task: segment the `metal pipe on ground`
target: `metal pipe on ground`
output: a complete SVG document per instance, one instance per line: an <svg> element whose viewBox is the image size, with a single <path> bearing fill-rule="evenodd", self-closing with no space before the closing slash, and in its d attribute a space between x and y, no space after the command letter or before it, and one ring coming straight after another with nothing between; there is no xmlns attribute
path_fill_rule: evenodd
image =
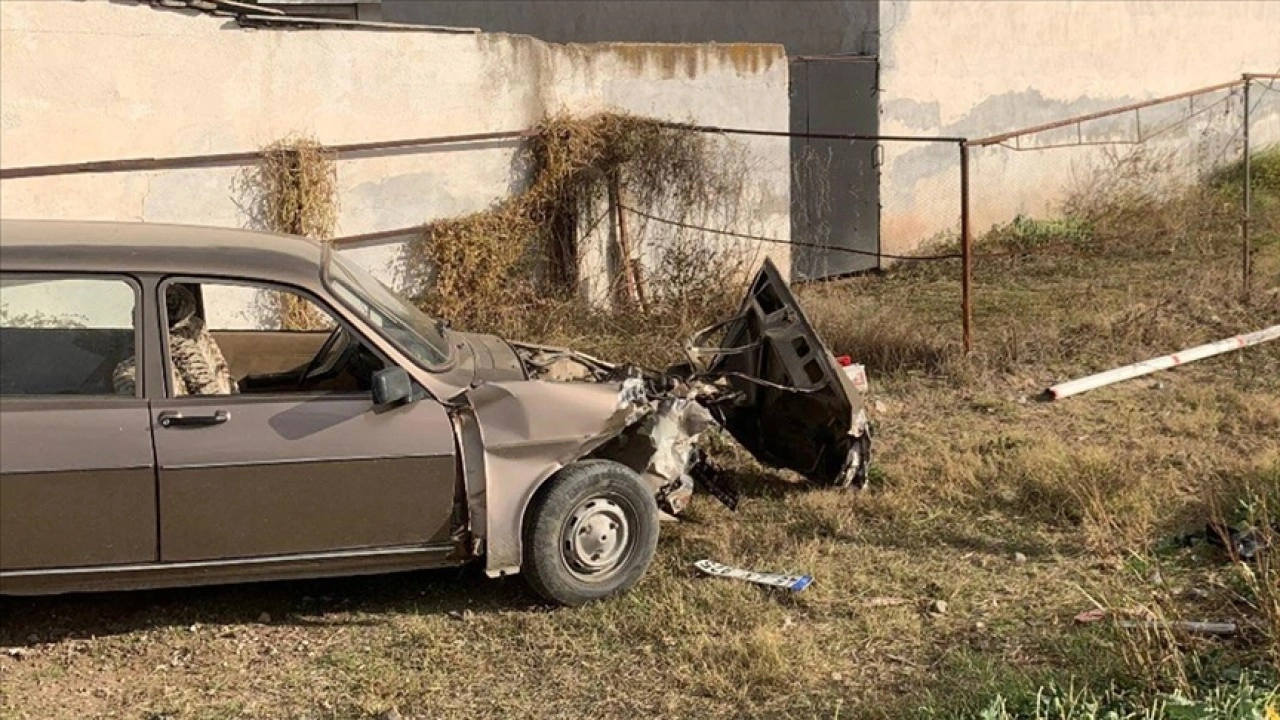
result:
<svg viewBox="0 0 1280 720"><path fill-rule="evenodd" d="M1047 399L1058 400L1108 385L1146 375L1220 354L1234 351L1280 338L1280 324L1255 332L1236 336L1196 347L1051 386L1044 392Z"/></svg>

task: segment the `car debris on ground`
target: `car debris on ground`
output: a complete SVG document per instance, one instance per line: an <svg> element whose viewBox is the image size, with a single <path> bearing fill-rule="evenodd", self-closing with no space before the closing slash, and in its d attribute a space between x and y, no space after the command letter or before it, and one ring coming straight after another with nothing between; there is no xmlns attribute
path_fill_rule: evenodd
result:
<svg viewBox="0 0 1280 720"><path fill-rule="evenodd" d="M1117 626L1126 629L1171 630L1176 630L1191 633L1225 636L1235 634L1238 628L1235 622L1173 621L1149 620L1117 620ZM1104 608L1094 608L1077 614L1074 618L1075 623L1081 625L1093 624L1104 620L1111 614Z"/></svg>
<svg viewBox="0 0 1280 720"><path fill-rule="evenodd" d="M1195 347L1054 385L1046 389L1043 394L1046 400L1059 400L1112 384L1139 377L1217 355L1238 350L1280 338L1280 324L1274 326Z"/></svg>
<svg viewBox="0 0 1280 720"><path fill-rule="evenodd" d="M1118 626L1128 629L1177 630L1192 633L1225 636L1237 633L1237 625L1233 622L1166 621L1146 620L1148 621L1119 621Z"/></svg>
<svg viewBox="0 0 1280 720"><path fill-rule="evenodd" d="M1273 527L1270 533L1253 525L1228 526L1220 523L1208 522L1203 530L1181 535L1172 540L1177 545L1187 547L1201 541L1223 549L1234 561L1253 562L1270 549L1274 537L1280 533L1280 527Z"/></svg>
<svg viewBox="0 0 1280 720"><path fill-rule="evenodd" d="M698 560L694 565L697 569L709 575L746 581L758 584L786 589L796 592L804 591L813 581L813 577L809 575L793 575L770 572L758 572L734 567L714 562L708 559Z"/></svg>

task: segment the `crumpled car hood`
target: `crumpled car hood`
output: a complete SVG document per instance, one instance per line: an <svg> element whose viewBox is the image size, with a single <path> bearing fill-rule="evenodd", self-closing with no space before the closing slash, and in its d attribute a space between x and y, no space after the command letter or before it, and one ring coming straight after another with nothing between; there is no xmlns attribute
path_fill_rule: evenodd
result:
<svg viewBox="0 0 1280 720"><path fill-rule="evenodd" d="M713 418L760 461L773 466L795 470L813 481L836 486L861 486L865 481L869 459L870 431L860 393L816 333L774 264L767 260L752 282L735 317L696 333L683 347L691 362L658 372L630 369L647 379L651 397L695 398L710 411ZM511 342L506 351L514 350L528 377L563 382L608 382L626 374L627 368L569 350ZM484 357L506 355L490 349Z"/></svg>

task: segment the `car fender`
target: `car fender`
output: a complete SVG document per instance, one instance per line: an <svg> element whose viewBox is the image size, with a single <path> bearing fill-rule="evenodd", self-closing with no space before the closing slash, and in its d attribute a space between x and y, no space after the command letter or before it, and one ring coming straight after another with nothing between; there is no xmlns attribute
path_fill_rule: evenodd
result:
<svg viewBox="0 0 1280 720"><path fill-rule="evenodd" d="M518 572L522 561L522 524L527 507L539 488L562 467L589 454L648 415L652 409L638 380L602 383L581 383L532 380L484 383L462 394L455 405L454 422L458 436L472 537L482 540L486 573L494 577Z"/></svg>

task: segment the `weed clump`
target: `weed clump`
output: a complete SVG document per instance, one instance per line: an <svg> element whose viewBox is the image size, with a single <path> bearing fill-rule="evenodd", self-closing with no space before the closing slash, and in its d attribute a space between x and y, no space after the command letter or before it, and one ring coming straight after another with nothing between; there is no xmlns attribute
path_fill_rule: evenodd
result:
<svg viewBox="0 0 1280 720"><path fill-rule="evenodd" d="M1280 144L1269 146L1252 153L1250 159L1251 188L1254 193L1266 197L1280 198ZM1243 187L1244 165L1242 160L1219 170L1210 176L1210 181L1215 187L1227 189L1239 194Z"/></svg>
<svg viewBox="0 0 1280 720"><path fill-rule="evenodd" d="M256 218L262 226L273 231L324 240L332 238L336 227L338 209L336 169L333 154L312 137L290 136L272 143L261 149L261 162L250 168L248 181L260 189Z"/></svg>
<svg viewBox="0 0 1280 720"><path fill-rule="evenodd" d="M237 181L242 190L250 190L254 199L249 208L251 221L258 227L275 232L303 236L324 242L332 238L336 229L338 213L337 176L333 153L312 137L290 136L262 147L260 162L247 168ZM256 314L268 324L291 330L309 330L323 328L328 322L313 305L296 295L264 291L257 298Z"/></svg>
<svg viewBox="0 0 1280 720"><path fill-rule="evenodd" d="M401 259L401 277L424 309L468 329L530 337L530 331L557 334L544 324L549 315L567 321L589 319L591 313L581 306L578 268L586 251L579 240L599 226L618 222L619 206L657 213L674 220L704 219L713 213L728 225L743 189L742 158L723 151L706 135L673 128L651 119L613 112L580 117L559 114L541 122L516 160L528 168L531 180L526 189L483 212L431 222L406 247ZM736 248L717 246L674 229L662 233L661 242L645 248L646 227L641 217L622 212L636 246L613 248L608 290L627 309L649 316L674 316L693 323L724 307L721 297L748 262Z"/></svg>

